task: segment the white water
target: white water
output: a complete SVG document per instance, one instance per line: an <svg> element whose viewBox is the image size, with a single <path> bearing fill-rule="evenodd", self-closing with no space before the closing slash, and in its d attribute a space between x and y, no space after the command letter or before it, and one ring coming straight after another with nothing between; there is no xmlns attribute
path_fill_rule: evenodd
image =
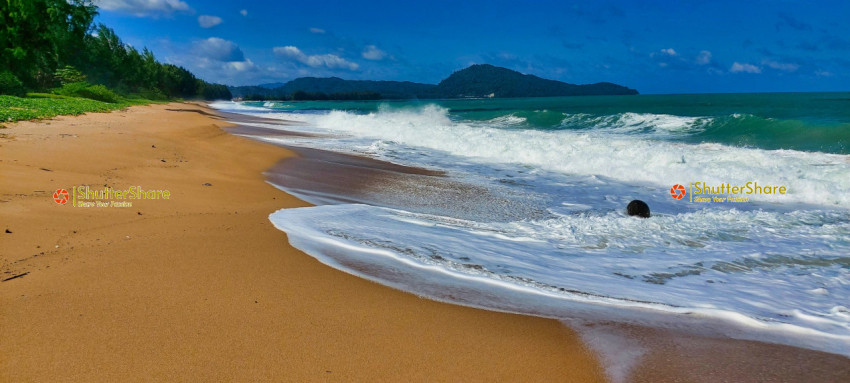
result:
<svg viewBox="0 0 850 383"><path fill-rule="evenodd" d="M557 317L558 307L574 313L578 304L631 310L636 318L650 312L692 316L737 328L723 331L740 338L768 340L850 355L850 194L850 161L846 155L737 148L714 144L687 145L654 139L660 134L686 134L699 126L699 118L629 113L596 122L600 129L549 131L518 129L523 119L511 116L485 121L453 121L443 108L428 106L410 110L384 110L366 115L335 111L325 114L263 113L263 117L305 121L309 125L285 128L335 134L337 139L294 138L285 143L367 154L394 162L443 169L455 178L487 188L495 194L510 194L517 204L485 206L495 219L466 216L451 210L426 212L366 205L349 204L282 210L269 217L278 228L287 232L292 244L335 267L400 288L450 301L419 283L392 282L385 272L366 275L355 266L366 264L389 270L407 267L416 275L448 289L497 288L501 297L463 298L460 303ZM750 196L751 203L697 203L669 198L670 185L696 183L743 185L749 181L787 187L788 195ZM655 217L645 220L626 217L621 210L629 200L638 198L648 202ZM547 215L522 218L510 213L518 205L541 207ZM217 104L218 108L243 113L263 111L236 104Z"/></svg>

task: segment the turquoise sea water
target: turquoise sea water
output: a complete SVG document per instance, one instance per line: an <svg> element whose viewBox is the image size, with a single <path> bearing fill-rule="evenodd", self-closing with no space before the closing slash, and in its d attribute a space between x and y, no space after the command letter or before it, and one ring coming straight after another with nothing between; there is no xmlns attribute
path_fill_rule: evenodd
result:
<svg viewBox="0 0 850 383"><path fill-rule="evenodd" d="M359 113L375 112L381 108L388 109L416 108L428 104L438 105L446 109L451 118L459 120L485 121L500 117L513 116L525 120L511 127L546 130L634 127L631 134L671 133L667 139L691 143L710 142L736 146L746 146L768 149L789 149L846 154L850 153L850 93L783 93L775 94L654 95L546 98L349 102L245 102L248 106L269 107L273 110L299 112L329 110L343 110ZM678 116L684 119L679 123L669 127L653 125L653 121L641 120L641 116L659 116L673 119Z"/></svg>
<svg viewBox="0 0 850 383"><path fill-rule="evenodd" d="M669 323L712 322L727 335L789 344L850 355L850 128L850 93L797 94L657 95L604 97L346 102L298 102L218 103L217 109L300 123L283 127L258 123L253 125L318 134L322 137L261 138L284 144L353 153L392 162L443 171L457 189L439 188L439 180L430 179L415 187L389 183L363 188L368 195L335 201L307 190L285 189L319 206L278 211L269 218L299 248L330 265L371 280L430 297L469 305L562 318L604 312L601 317ZM785 187L786 194L697 195L690 186L698 182L713 187L751 185ZM635 198L649 203L653 216L647 220L626 216L624 207ZM673 199L670 189L678 183L686 187L686 198Z"/></svg>

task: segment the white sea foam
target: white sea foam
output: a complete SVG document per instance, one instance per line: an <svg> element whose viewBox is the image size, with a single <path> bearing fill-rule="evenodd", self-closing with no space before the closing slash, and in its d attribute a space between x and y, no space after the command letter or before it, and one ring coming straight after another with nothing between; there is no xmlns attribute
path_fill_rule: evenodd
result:
<svg viewBox="0 0 850 383"><path fill-rule="evenodd" d="M609 379L613 383L624 383L629 381L631 371L637 364L646 352L646 348L630 334L628 334L622 329L614 325L607 325L596 323L586 323L582 321L572 320L566 323L578 332L585 344L598 353L602 359Z"/></svg>
<svg viewBox="0 0 850 383"><path fill-rule="evenodd" d="M593 116L586 114L570 114L565 116L561 123L562 127L570 128L572 127L584 129L592 128L597 132L604 131L621 134L640 133L645 137L666 137L684 134L690 134L702 131L707 123L711 122L712 118L704 117L691 117L662 114L628 112L619 114L602 116Z"/></svg>
<svg viewBox="0 0 850 383"><path fill-rule="evenodd" d="M576 305L593 304L604 309L614 307L633 311L634 317L641 317L641 310L693 316L734 327L725 333L741 338L776 341L850 355L850 324L835 295L812 295L806 291L822 285L841 297L850 293L850 277L842 263L814 268L806 265L822 258L769 255L782 248L792 254L807 248L816 253L835 251L834 258L847 253L850 245L830 250L833 236L850 234L850 218L837 226L824 224L821 228L803 228L794 217L770 217L764 212L693 213L650 220L629 219L614 213L599 217L576 216L555 218L546 231L536 228L537 222L483 223L364 205L343 204L280 210L269 217L276 227L284 231L295 246L333 266L402 289L430 296L418 286L429 283L438 284L446 294L468 289L470 281L491 290L487 294L505 295L491 289L508 289L525 298L508 302L496 301L494 308L550 316L581 314ZM784 232L765 235L758 223L767 219L786 220ZM404 274L404 268L414 268L419 276L430 282L410 282L410 278L391 279ZM713 229L735 222L734 226L716 234ZM487 306L479 302L462 300L458 303ZM702 238L703 243L691 242L690 238ZM744 327L753 333L738 333Z"/></svg>
<svg viewBox="0 0 850 383"><path fill-rule="evenodd" d="M588 121L589 116L564 115L564 130L548 131L521 128L528 122L512 114L483 121L460 120L434 105L413 109L386 109L364 114L340 111L318 114L293 114L222 103L222 109L308 123L285 128L335 134L335 139L304 137L286 138L287 144L363 153L396 162L447 170L450 176L488 189L512 191L517 205L543 205L550 215L523 219L504 213L514 205L482 204L496 216L510 219L474 220L451 211L427 212L362 205L336 205L277 211L269 219L287 233L293 245L337 268L405 290L458 303L555 317L615 307L603 317L623 320L651 316L654 323L667 320L645 310L723 323L725 334L740 338L773 341L850 355L850 312L844 302L850 293L850 161L846 155L731 147L718 144L686 144L657 139L665 136L694 133L707 123L705 118L626 113L592 122L599 129L571 129L569 119ZM747 184L786 186L789 194L776 196L750 196L751 203L700 204L670 199L669 190L673 183ZM655 216L649 220L627 219L621 209L635 197L649 202ZM478 288L478 296L463 298L445 296L443 291L469 291ZM351 265L361 265L377 274L368 274ZM447 201L451 207L464 201Z"/></svg>
<svg viewBox="0 0 850 383"><path fill-rule="evenodd" d="M231 101L218 101L209 104L212 108L228 112L247 114L252 114L249 112L257 112L262 113L269 112L269 109L264 107L257 107L246 105L245 104Z"/></svg>
<svg viewBox="0 0 850 383"><path fill-rule="evenodd" d="M508 115L502 116L491 119L485 122L486 125L495 126L505 128L526 127L527 119L523 117L519 117L512 114Z"/></svg>
<svg viewBox="0 0 850 383"><path fill-rule="evenodd" d="M446 110L430 104L422 109L393 111L388 110L367 114L356 114L340 111L317 115L270 114L282 118L303 120L320 129L442 151L483 162L519 164L561 173L601 176L628 183L658 185L658 193L665 193L675 183L687 186L692 182L704 182L715 187L724 183L735 186L757 181L759 185L786 186L786 195L747 195L752 200L779 203L805 203L831 207L850 208L850 156L783 150L767 150L733 147L710 143L695 145L647 139L639 135L612 134L608 129L581 131L508 130L483 126L479 123L455 122L450 119ZM661 115L643 116L626 113L622 118L628 122L613 129L614 133L650 125L665 131L692 129L699 119Z"/></svg>

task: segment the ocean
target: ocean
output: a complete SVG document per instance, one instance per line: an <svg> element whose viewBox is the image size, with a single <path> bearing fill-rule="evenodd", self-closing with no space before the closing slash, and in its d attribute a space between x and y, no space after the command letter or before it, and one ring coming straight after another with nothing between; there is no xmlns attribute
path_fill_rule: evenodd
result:
<svg viewBox="0 0 850 383"><path fill-rule="evenodd" d="M342 196L281 184L275 185L317 206L277 211L269 216L273 224L288 235L291 244L332 267L422 296L465 305L569 320L602 318L615 321L698 329L738 338L780 343L850 356L850 93L796 93L788 94L657 95L548 98L350 102L220 102L212 105L222 111L293 122L285 126L257 121L245 125L307 134L254 137L288 146L354 154L443 174L411 179L415 186L385 182L362 189L358 196ZM635 198L647 202L653 217L646 219L627 216L625 206Z"/></svg>

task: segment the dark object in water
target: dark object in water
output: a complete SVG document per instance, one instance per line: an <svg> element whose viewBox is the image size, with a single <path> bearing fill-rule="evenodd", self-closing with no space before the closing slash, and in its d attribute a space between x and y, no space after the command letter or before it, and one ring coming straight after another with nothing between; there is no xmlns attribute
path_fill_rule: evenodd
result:
<svg viewBox="0 0 850 383"><path fill-rule="evenodd" d="M643 218L648 218L651 216L649 206L644 202L640 200L632 200L627 206L627 214L630 216L637 216Z"/></svg>

